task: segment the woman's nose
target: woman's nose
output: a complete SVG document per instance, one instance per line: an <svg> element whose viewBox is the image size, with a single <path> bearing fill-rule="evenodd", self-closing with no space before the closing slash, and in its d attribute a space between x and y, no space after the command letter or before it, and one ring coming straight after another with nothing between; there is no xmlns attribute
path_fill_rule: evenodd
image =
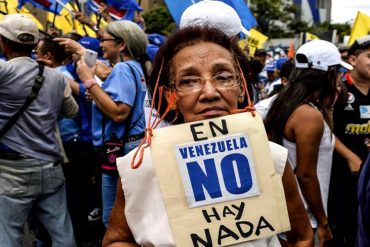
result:
<svg viewBox="0 0 370 247"><path fill-rule="evenodd" d="M204 80L204 84L202 89L201 91L200 100L205 99L209 100L213 100L220 97L220 95L217 89L212 82L212 80L208 78Z"/></svg>

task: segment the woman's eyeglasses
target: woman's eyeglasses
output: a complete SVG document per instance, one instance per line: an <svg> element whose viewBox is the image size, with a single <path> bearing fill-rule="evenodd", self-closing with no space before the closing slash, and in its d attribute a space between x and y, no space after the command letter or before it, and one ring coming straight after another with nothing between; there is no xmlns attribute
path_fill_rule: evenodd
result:
<svg viewBox="0 0 370 247"><path fill-rule="evenodd" d="M207 79L201 78L203 77L193 76L186 76L178 78L177 78L173 81L170 84L174 87L176 91L181 92L191 92L198 91L202 90ZM226 72L224 72L214 76L213 78L209 79L214 87L218 89L226 89L238 86L240 86L241 82L240 75L238 74L234 74Z"/></svg>
<svg viewBox="0 0 370 247"><path fill-rule="evenodd" d="M109 41L119 40L120 39L114 38L100 38L100 42Z"/></svg>

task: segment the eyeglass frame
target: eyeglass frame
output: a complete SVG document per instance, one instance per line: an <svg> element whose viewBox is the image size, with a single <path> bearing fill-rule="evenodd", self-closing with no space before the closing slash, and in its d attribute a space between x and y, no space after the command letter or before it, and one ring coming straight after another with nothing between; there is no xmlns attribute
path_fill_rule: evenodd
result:
<svg viewBox="0 0 370 247"><path fill-rule="evenodd" d="M100 42L109 41L121 41L121 39L115 38L100 38L99 40Z"/></svg>
<svg viewBox="0 0 370 247"><path fill-rule="evenodd" d="M221 75L222 74L218 74L210 78L205 79L205 78L198 76L192 76L192 78L194 78L201 79L201 83L202 85L199 89L183 90L179 90L177 86L176 85L175 81L181 77L176 78L171 81L170 82L169 84L175 91L184 93L191 92L197 92L201 91L204 87L206 79L207 80L209 80L216 89L226 89L236 87L241 85L242 83L242 78L240 74L238 73L231 73L229 74L234 76L234 81L238 83L231 85L227 87L222 88L217 87L214 83L215 79L214 78ZM186 77L185 75L183 78Z"/></svg>

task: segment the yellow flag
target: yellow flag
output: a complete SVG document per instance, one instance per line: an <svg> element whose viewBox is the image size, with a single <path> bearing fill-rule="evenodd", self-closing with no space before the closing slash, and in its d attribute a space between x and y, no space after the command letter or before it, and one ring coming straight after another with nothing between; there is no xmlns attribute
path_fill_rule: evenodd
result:
<svg viewBox="0 0 370 247"><path fill-rule="evenodd" d="M18 3L18 1L16 0L8 0L6 1L7 5L5 7L5 3L1 3L0 1L0 9L1 11L9 14L20 13L24 15L29 17L35 21L39 29L43 30L43 24L24 6L19 10L17 9ZM3 20L4 16L4 15L1 14L0 16L0 20Z"/></svg>
<svg viewBox="0 0 370 247"><path fill-rule="evenodd" d="M7 5L5 8L5 4L0 2L0 10L6 13L11 14L16 13L20 13L30 17L36 22L39 29L43 31L47 31L49 27L51 27L54 20L55 29L60 29L61 33L76 32L83 36L87 35L92 37L96 37L96 33L90 28L86 25L84 26L72 17L70 12L75 9L78 9L74 2L72 7L71 3L66 3L66 8L63 8L59 15L55 16L55 22L54 19L54 13L50 12L37 8L36 8L29 4L25 4L19 11L17 8L18 4L18 0L7 0ZM97 24L97 19L96 14L92 14L91 19ZM102 19L100 22L100 27L104 27L107 23ZM4 19L4 15L0 14L0 20Z"/></svg>
<svg viewBox="0 0 370 247"><path fill-rule="evenodd" d="M308 41L315 40L319 40L321 39L317 36L311 33L307 32L306 33L306 43Z"/></svg>
<svg viewBox="0 0 370 247"><path fill-rule="evenodd" d="M352 28L350 37L349 41L349 45L351 45L356 39L364 36L369 34L370 30L370 16L366 15L366 14L359 11L358 10L357 16Z"/></svg>
<svg viewBox="0 0 370 247"><path fill-rule="evenodd" d="M263 43L269 38L255 29L253 27L250 31L250 35L248 38L249 54L252 56L254 56L255 51L260 48L263 48Z"/></svg>

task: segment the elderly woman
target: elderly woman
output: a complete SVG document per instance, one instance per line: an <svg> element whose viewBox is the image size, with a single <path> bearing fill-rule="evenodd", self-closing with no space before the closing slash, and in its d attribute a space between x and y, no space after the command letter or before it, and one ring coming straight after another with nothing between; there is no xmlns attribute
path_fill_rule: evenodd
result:
<svg viewBox="0 0 370 247"><path fill-rule="evenodd" d="M114 68L100 87L94 79L94 75L96 66L89 68L83 59L79 60L77 72L93 101L92 122L93 143L95 147L103 149L103 158L101 164L103 169L102 180L103 216L103 223L107 226L110 213L115 200L118 175L115 162L115 158L123 155L139 145L140 141L144 136L145 122L143 111L144 98L146 90L145 83L149 68L146 63L146 47L148 43L146 36L139 26L132 22L128 21L118 21L112 22L107 25L100 44L103 52L103 57L109 61Z"/></svg>
<svg viewBox="0 0 370 247"><path fill-rule="evenodd" d="M246 65L246 58L235 42L231 41L226 35L215 29L204 27L190 27L178 31L161 47L156 57L150 82L151 93L153 97L156 86L163 86L167 88L162 92L168 101L162 100L162 107L158 107L159 101L154 97L156 108L160 115L170 122L178 115L177 120L172 124L186 123L229 115L234 110L238 108L238 104L244 101L246 97L241 81L242 73L237 64ZM153 165L150 157L144 155L142 166L136 170L129 172L132 153L122 158L125 164L119 167L123 189L119 188L107 231L102 246L176 246L174 239L156 180ZM280 164L284 184L292 230L286 235L293 246L312 246L312 231L309 226L308 219L299 196L296 183L289 165L285 166L286 157ZM236 246L280 246L276 236L250 241ZM175 102L173 110L166 114L167 102ZM284 152L284 148L273 144L270 148ZM171 99L171 95L175 95L177 100ZM143 174L140 181L139 174ZM135 185L130 182L139 183ZM149 149L144 150L149 153Z"/></svg>
<svg viewBox="0 0 370 247"><path fill-rule="evenodd" d="M289 150L288 159L294 171L299 184L303 201L307 211L312 227L316 230L321 246L328 246L332 236L327 217L327 207L333 150L335 143L335 138L331 130L332 126L330 112L336 100L340 88L339 84L343 75L340 71L341 66L351 69L350 65L341 61L340 54L336 46L329 42L320 40L316 40L305 44L298 49L295 60L295 67L289 79L289 83L277 97L270 108L265 121L266 129L273 142L281 144Z"/></svg>

